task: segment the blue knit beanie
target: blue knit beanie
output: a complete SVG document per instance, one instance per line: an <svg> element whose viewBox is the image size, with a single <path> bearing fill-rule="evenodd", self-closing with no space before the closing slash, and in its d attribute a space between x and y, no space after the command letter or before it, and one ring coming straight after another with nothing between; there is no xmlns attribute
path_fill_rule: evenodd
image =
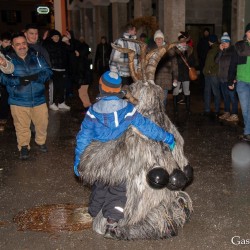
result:
<svg viewBox="0 0 250 250"><path fill-rule="evenodd" d="M120 76L116 72L106 71L101 77L99 81L99 85L100 95L102 96L114 94L115 95L121 92L121 86L122 80Z"/></svg>

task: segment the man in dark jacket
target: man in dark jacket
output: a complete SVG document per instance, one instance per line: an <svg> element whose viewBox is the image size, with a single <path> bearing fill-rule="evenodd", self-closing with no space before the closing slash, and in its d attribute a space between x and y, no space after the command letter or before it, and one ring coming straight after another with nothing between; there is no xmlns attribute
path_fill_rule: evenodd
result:
<svg viewBox="0 0 250 250"><path fill-rule="evenodd" d="M106 71L109 69L109 60L112 49L110 44L108 43L107 42L107 38L104 36L101 37L101 42L97 45L95 58L95 62L94 64L99 76L100 76Z"/></svg>
<svg viewBox="0 0 250 250"><path fill-rule="evenodd" d="M41 152L47 152L46 142L48 121L48 111L46 103L44 91L45 89L44 83L49 79L52 74L52 72L49 66L46 62L44 58L29 50L26 38L23 33L13 35L12 40L12 46L15 52L7 56L14 65L15 68L13 74L9 75L1 74L1 81L7 88L9 95L9 102L16 132L18 147L20 154L20 159L27 159L29 156L31 132L30 127L31 121L34 123L36 132L35 141Z"/></svg>
<svg viewBox="0 0 250 250"><path fill-rule="evenodd" d="M66 45L62 41L62 37L60 32L54 29L49 32L49 36L44 45L48 52L50 57L51 65L53 72L53 102L54 103L49 106L51 110L56 111L60 109L65 110L70 110L69 106L65 104L65 95L67 75L68 73L67 71L68 67L67 62L68 64L68 55L69 51Z"/></svg>
<svg viewBox="0 0 250 250"><path fill-rule="evenodd" d="M215 59L215 62L219 64L219 70L218 75L220 83L220 87L221 91L224 101L224 114L219 117L220 119L233 122L238 122L239 118L238 117L238 99L237 94L235 89L231 91L228 87L228 71L232 54L234 53L234 46L229 44L231 40L227 32L224 32L221 38L220 51L217 55ZM230 107L232 103L232 107L231 116L230 113Z"/></svg>
<svg viewBox="0 0 250 250"><path fill-rule="evenodd" d="M207 55L204 68L203 69L203 73L205 77L204 101L204 111L203 115L208 116L206 115L210 115L211 109L210 105L211 101L211 92L213 93L214 97L215 112L215 116L218 117L219 116L220 108L220 85L218 77L218 73L219 67L217 63L215 62L215 58L219 51L219 47L218 40L217 36L213 34L209 36L209 43L211 48L210 49Z"/></svg>

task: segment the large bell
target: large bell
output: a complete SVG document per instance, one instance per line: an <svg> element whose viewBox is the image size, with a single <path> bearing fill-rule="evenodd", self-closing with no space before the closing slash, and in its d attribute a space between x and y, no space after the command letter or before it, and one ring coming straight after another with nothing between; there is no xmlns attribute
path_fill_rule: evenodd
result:
<svg viewBox="0 0 250 250"><path fill-rule="evenodd" d="M192 172L194 172L193 167L189 164L185 166L183 170L183 171L186 176L188 180L188 183L186 184L190 184L193 180L194 173Z"/></svg>
<svg viewBox="0 0 250 250"><path fill-rule="evenodd" d="M174 169L172 173L171 173L169 177L169 181L167 187L169 189L175 191L175 190L179 190L183 189L186 185L188 181L188 180L184 172L179 169Z"/></svg>
<svg viewBox="0 0 250 250"><path fill-rule="evenodd" d="M155 167L148 172L146 177L148 185L152 188L155 189L161 189L166 187L168 183L169 179L169 175L167 171L164 169L160 167Z"/></svg>

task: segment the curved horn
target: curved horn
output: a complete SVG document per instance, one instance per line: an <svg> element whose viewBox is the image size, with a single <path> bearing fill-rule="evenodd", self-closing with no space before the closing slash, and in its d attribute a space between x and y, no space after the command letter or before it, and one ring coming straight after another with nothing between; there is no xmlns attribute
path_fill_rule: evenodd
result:
<svg viewBox="0 0 250 250"><path fill-rule="evenodd" d="M173 42L172 44L164 46L162 46L149 52L146 56L146 76L148 80L154 80L154 79L156 68L160 60L167 51L176 46L175 42L174 44Z"/></svg>
<svg viewBox="0 0 250 250"><path fill-rule="evenodd" d="M147 48L147 44L141 41L133 39L129 39L123 38L124 41L127 41L139 44L140 48L140 52L139 65L138 72L137 72L138 74L141 73L141 79L144 81L142 82L146 82L147 78L146 80L146 56Z"/></svg>
<svg viewBox="0 0 250 250"><path fill-rule="evenodd" d="M129 63L129 67L131 74L131 76L134 82L137 82L138 81L138 77L135 71L134 62L135 51L131 49L125 48L123 48L114 44L115 43L111 43L111 46L115 49L122 53L127 53L128 55Z"/></svg>

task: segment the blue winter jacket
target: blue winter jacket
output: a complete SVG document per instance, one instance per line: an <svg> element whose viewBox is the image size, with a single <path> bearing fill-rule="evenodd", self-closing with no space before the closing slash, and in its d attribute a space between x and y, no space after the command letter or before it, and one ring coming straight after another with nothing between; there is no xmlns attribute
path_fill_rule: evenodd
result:
<svg viewBox="0 0 250 250"><path fill-rule="evenodd" d="M46 62L44 58L34 51L29 49L27 55L24 60L19 57L14 53L6 57L13 63L15 68L13 73L9 75L2 74L0 81L4 86L5 84L9 95L8 101L10 105L14 105L28 107L32 107L40 105L46 102L45 95L45 82L52 76L52 71L49 66ZM20 77L28 76L38 74L36 80L32 81L27 85L21 85L20 81Z"/></svg>
<svg viewBox="0 0 250 250"><path fill-rule="evenodd" d="M119 138L129 127L129 126L133 126L139 130L143 134L149 138L158 141L162 141L166 143L171 144L175 141L173 135L167 132L156 124L150 120L139 113L132 104L124 100L114 96L110 97L106 97L101 100L90 107L81 125L81 128L76 138L77 142L75 153L74 171L77 176L79 176L78 170L78 166L80 162L80 157L88 145L93 141L98 141L105 142Z"/></svg>

